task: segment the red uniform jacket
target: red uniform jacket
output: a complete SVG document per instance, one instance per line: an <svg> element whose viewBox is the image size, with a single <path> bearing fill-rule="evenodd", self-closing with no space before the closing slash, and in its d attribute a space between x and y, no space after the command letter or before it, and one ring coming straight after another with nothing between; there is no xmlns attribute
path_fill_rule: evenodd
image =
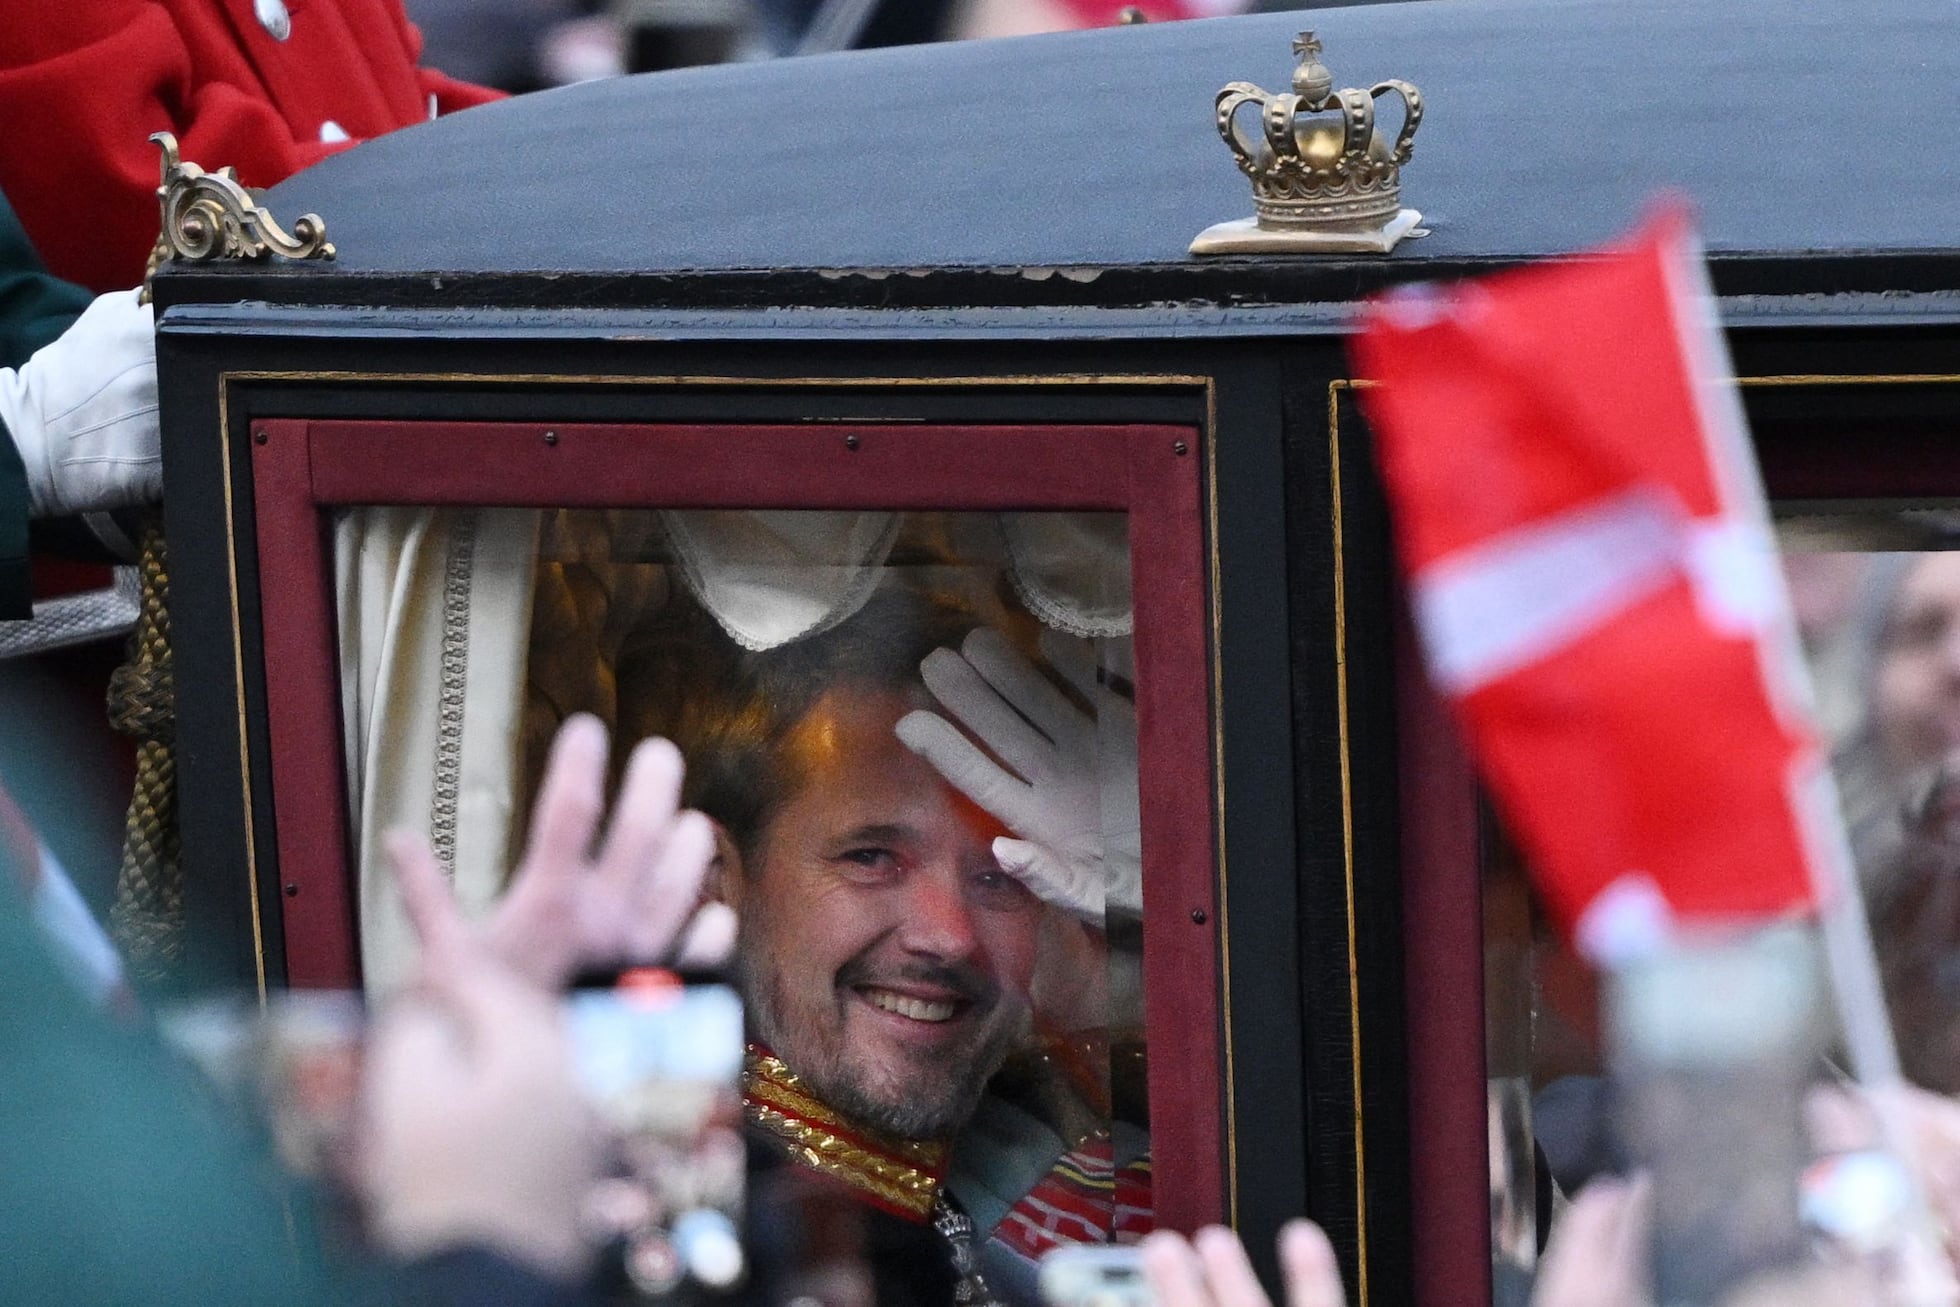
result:
<svg viewBox="0 0 1960 1307"><path fill-rule="evenodd" d="M158 231L159 155L148 134L167 130L177 135L182 157L212 170L229 163L246 186L271 186L345 144L321 139L328 122L356 141L409 125L446 112L498 98L499 93L417 67L421 39L396 0L255 0L288 13L288 36L277 40L248 0L0 0L0 186L50 270L99 292L137 284Z"/></svg>

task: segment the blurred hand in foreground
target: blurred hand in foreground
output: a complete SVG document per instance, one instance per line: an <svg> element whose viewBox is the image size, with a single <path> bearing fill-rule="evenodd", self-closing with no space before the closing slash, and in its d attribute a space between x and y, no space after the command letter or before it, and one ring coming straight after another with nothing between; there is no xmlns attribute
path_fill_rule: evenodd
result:
<svg viewBox="0 0 1960 1307"><path fill-rule="evenodd" d="M634 747L604 837L595 840L603 810L609 741L603 724L589 715L575 714L559 729L534 806L527 849L508 890L487 919L487 941L499 956L542 986L560 988L581 971L640 964L708 965L724 960L734 945L734 914L723 904L701 902L702 881L714 852L713 829L705 815L678 809L684 763L678 750L665 739L648 738Z"/></svg>
<svg viewBox="0 0 1960 1307"><path fill-rule="evenodd" d="M1146 1237L1141 1245L1143 1266L1158 1307L1270 1307L1270 1301L1255 1276L1238 1235L1223 1227L1206 1227L1188 1241L1181 1235L1161 1230ZM1295 1219L1281 1229L1278 1246L1288 1307L1344 1307L1345 1301L1338 1266L1325 1234L1309 1220Z"/></svg>
<svg viewBox="0 0 1960 1307"><path fill-rule="evenodd" d="M1533 1307L1640 1307L1649 1299L1647 1259L1650 1228L1650 1189L1644 1177L1631 1180L1602 1177L1591 1182L1576 1196L1554 1228L1539 1267L1532 1297Z"/></svg>
<svg viewBox="0 0 1960 1307"><path fill-rule="evenodd" d="M377 1019L370 1032L359 1111L358 1175L372 1235L379 1248L404 1261L466 1246L484 1248L568 1279L584 1271L589 1254L578 1223L580 1202L597 1175L601 1152L600 1135L574 1081L571 1051L553 993L500 958L479 929L464 921L433 854L422 836L396 832L387 847L422 948L416 977Z"/></svg>
<svg viewBox="0 0 1960 1307"><path fill-rule="evenodd" d="M1649 1268L1652 1196L1645 1176L1628 1179L1605 1177L1592 1181L1571 1203L1553 1229L1532 1294L1532 1307L1651 1307ZM1721 1307L1880 1307L1885 1301L1858 1267L1812 1263L1784 1268L1753 1278L1723 1297Z"/></svg>
<svg viewBox="0 0 1960 1307"><path fill-rule="evenodd" d="M1604 1178L1593 1182L1573 1201L1555 1229L1539 1269L1532 1307L1649 1307L1647 1264L1651 1197L1646 1179L1623 1180ZM1142 1242L1143 1264L1157 1307L1272 1307L1234 1232L1210 1226L1190 1239L1160 1230ZM1279 1249L1288 1307L1344 1307L1345 1299L1335 1257L1325 1235L1308 1220L1293 1220L1281 1232ZM1753 1283L1725 1302L1725 1307L1765 1307L1768 1303L1844 1307L1874 1307L1863 1281L1839 1268L1805 1267L1771 1280Z"/></svg>
<svg viewBox="0 0 1960 1307"><path fill-rule="evenodd" d="M1955 1276L1960 1279L1960 1101L1905 1084L1896 1091L1895 1109L1908 1137L1905 1142L1906 1160L1923 1191L1933 1219L1945 1240L1945 1253ZM1879 1122L1868 1092L1834 1086L1813 1088L1804 1105L1813 1145L1826 1156L1884 1148Z"/></svg>

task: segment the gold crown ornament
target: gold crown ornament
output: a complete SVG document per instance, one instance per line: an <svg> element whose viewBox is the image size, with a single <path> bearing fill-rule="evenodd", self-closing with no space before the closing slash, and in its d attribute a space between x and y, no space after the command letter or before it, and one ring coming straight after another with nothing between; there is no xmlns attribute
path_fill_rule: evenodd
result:
<svg viewBox="0 0 1960 1307"><path fill-rule="evenodd" d="M1252 184L1256 216L1210 226L1193 241L1189 252L1198 255L1276 252L1387 253L1421 221L1419 212L1400 206L1400 169L1411 158L1413 138L1423 117L1419 89L1407 82L1390 78L1367 89L1335 89L1331 73L1318 59L1323 47L1312 32L1302 32L1292 47L1300 62L1293 75L1291 93L1272 94L1248 82L1232 82L1216 98L1216 127ZM1391 144L1376 122L1376 101L1393 91L1404 105L1403 125ZM1243 109L1256 106L1259 130L1248 129Z"/></svg>

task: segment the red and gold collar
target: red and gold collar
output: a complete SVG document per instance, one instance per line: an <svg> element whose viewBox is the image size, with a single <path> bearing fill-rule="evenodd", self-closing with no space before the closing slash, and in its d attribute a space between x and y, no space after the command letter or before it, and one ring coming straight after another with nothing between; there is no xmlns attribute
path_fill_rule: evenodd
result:
<svg viewBox="0 0 1960 1307"><path fill-rule="evenodd" d="M943 1143L905 1140L849 1122L821 1103L782 1061L759 1045L748 1046L742 1081L746 1119L776 1139L794 1161L847 1186L878 1207L909 1220L924 1221L929 1217L945 1171L947 1148Z"/></svg>

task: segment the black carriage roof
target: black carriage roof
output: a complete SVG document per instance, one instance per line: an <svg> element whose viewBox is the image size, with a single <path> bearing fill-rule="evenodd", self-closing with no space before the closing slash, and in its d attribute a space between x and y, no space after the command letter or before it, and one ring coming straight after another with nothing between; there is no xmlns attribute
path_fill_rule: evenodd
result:
<svg viewBox="0 0 1960 1307"><path fill-rule="evenodd" d="M1214 130L1212 98L1231 79L1286 90L1296 29L1315 28L1338 87L1402 77L1420 86L1428 108L1402 188L1432 233L1383 258L1270 256L1227 261L1215 296L1344 299L1384 279L1558 253L1611 239L1666 189L1690 197L1717 262L1803 268L1786 289L1951 289L1960 175L1960 44L1951 0L1419 0L726 66L588 83L484 107L369 142L274 189L274 213L320 212L340 253L332 273L714 274L803 269L802 285L931 270L1007 272L1065 290L1121 268L1187 280L1205 265L1185 252L1199 229L1251 213L1250 189Z"/></svg>

